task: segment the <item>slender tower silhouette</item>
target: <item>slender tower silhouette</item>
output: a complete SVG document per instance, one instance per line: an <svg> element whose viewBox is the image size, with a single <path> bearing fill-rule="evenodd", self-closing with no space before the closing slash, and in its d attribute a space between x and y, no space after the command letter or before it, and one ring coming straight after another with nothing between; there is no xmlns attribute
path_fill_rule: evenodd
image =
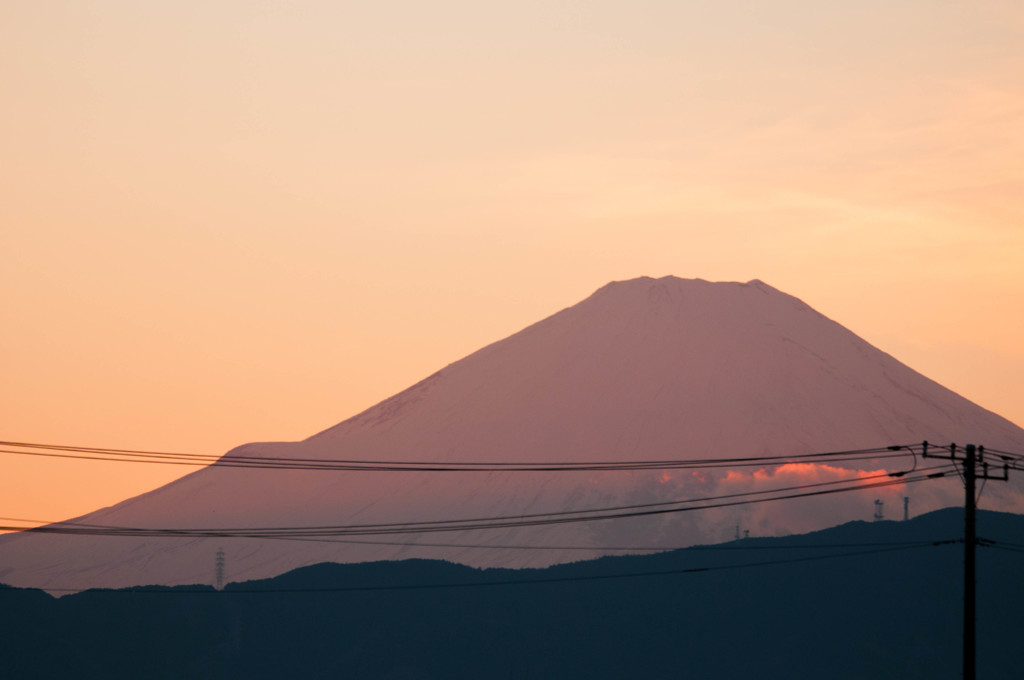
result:
<svg viewBox="0 0 1024 680"><path fill-rule="evenodd" d="M224 585L225 569L225 556L222 548L217 550L215 561L215 588L218 590L222 590Z"/></svg>

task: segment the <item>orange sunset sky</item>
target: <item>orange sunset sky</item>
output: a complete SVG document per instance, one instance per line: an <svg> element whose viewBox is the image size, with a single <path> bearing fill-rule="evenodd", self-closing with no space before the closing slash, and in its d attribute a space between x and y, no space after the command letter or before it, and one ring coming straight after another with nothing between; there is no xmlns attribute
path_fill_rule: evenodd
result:
<svg viewBox="0 0 1024 680"><path fill-rule="evenodd" d="M766 282L799 298L924 374L1021 425L1024 420L1024 6L1016 0L688 1L344 2L6 0L0 4L0 320L0 439L218 454L247 441L301 439L340 421L480 347L576 302L610 280L646 275ZM56 520L93 510L170 481L189 468L34 459L0 453L0 516Z"/></svg>

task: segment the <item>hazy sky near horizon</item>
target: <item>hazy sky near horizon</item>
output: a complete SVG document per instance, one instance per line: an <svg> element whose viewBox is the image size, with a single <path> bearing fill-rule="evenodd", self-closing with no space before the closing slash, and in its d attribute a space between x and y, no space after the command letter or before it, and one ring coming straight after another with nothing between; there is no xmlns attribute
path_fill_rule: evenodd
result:
<svg viewBox="0 0 1024 680"><path fill-rule="evenodd" d="M924 374L1021 425L1024 421L1024 7L1013 0L738 1L298 2L248 0L204 2L7 0L0 5L0 254L2 439L217 454L246 441L300 439L331 426L473 351L580 300L606 282L643 275L766 282L799 298ZM26 459L0 456L0 514L56 521L166 483L187 469Z"/></svg>

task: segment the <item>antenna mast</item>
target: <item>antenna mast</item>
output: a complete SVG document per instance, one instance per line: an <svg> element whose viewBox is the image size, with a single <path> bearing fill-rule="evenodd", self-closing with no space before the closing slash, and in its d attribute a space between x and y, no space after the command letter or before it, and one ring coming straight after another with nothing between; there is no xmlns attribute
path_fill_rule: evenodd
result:
<svg viewBox="0 0 1024 680"><path fill-rule="evenodd" d="M215 588L218 590L222 590L224 586L225 568L225 557L223 549L219 548L216 554L215 563Z"/></svg>

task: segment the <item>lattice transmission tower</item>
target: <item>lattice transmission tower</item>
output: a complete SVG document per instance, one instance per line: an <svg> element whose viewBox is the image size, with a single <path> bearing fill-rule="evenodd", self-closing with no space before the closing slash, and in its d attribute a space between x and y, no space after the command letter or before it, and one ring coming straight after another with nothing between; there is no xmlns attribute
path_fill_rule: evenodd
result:
<svg viewBox="0 0 1024 680"><path fill-rule="evenodd" d="M223 549L218 549L215 560L215 588L218 590L222 590L224 586L225 570L225 557Z"/></svg>

